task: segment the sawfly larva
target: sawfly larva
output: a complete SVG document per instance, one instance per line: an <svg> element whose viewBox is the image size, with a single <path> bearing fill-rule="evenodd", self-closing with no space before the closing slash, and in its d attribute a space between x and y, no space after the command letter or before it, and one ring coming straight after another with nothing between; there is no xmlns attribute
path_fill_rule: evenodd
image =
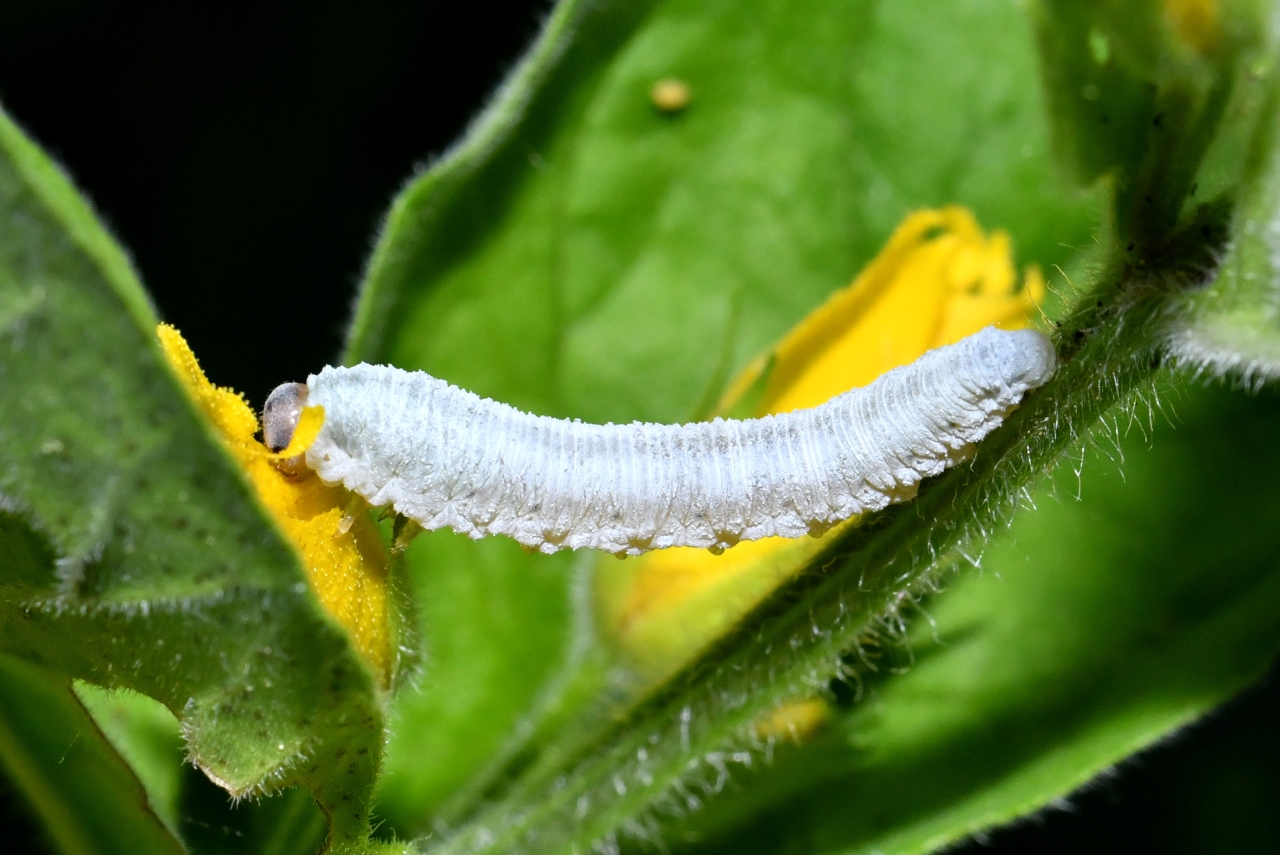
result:
<svg viewBox="0 0 1280 855"><path fill-rule="evenodd" d="M327 367L302 384L286 384L273 393L264 416L274 451L287 445L304 403L324 407L324 425L306 453L306 463L327 483L341 483L376 506L388 505L429 530L448 526L474 538L501 533L542 552L588 547L625 555L678 545L723 549L743 540L819 534L840 521L913 497L920 482L964 458L1030 391L1046 382L1056 368L1053 347L1041 332L988 329L939 349L814 408L743 421L723 420L677 425L639 423L598 425L533 415L481 397L426 374L385 366Z"/></svg>

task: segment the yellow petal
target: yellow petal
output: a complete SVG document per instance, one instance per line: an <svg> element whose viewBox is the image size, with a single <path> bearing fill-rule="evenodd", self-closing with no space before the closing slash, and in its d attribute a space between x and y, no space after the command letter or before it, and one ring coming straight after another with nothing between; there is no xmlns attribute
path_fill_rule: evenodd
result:
<svg viewBox="0 0 1280 855"><path fill-rule="evenodd" d="M271 459L286 459L302 455L314 442L323 426L325 413L323 407L319 405L304 407L287 447L279 452L270 455Z"/></svg>
<svg viewBox="0 0 1280 855"><path fill-rule="evenodd" d="M812 734L830 718L832 710L829 704L820 698L807 698L783 703L757 721L753 727L759 738L772 740L787 739L800 743Z"/></svg>
<svg viewBox="0 0 1280 855"><path fill-rule="evenodd" d="M258 429L258 420L253 410L240 394L230 389L218 387L209 382L189 346L175 327L161 323L157 329L157 335L168 362L178 376L184 388L211 422L232 454L243 464L254 455L254 436Z"/></svg>
<svg viewBox="0 0 1280 855"><path fill-rule="evenodd" d="M313 442L323 423L323 407L305 408L288 448L274 456L254 438L259 428L257 416L239 393L211 385L181 334L171 326L163 324L156 330L164 353L188 394L210 421L222 441L241 466L262 503L296 549L318 601L343 628L384 687L390 685L394 657L388 554L363 500L343 488L324 485L309 469L296 476L287 476L271 464L273 460L300 454Z"/></svg>
<svg viewBox="0 0 1280 855"><path fill-rule="evenodd" d="M865 386L890 369L911 362L930 349L952 343L994 323L1009 329L1024 326L1043 294L1043 282L1037 273L1028 277L1027 287L1018 290L1008 235L998 231L987 238L970 212L957 206L910 213L879 254L857 278L798 324L772 351L756 363L757 368L772 358L773 368L756 416L816 406L851 388ZM720 409L730 407L737 394L754 380L751 368L731 386Z"/></svg>
<svg viewBox="0 0 1280 855"><path fill-rule="evenodd" d="M1008 234L998 231L986 235L968 210L953 206L911 213L855 281L829 298L735 380L718 406L719 412L756 416L816 406L849 389L867 385L884 372L913 361L928 350L957 341L991 324L1011 329L1025 326L1035 317L1046 286L1038 268L1029 268L1019 288ZM600 606L604 623L636 666L656 678L724 631L822 548L822 540L772 538L739 544L719 556L686 547L653 552L621 565L610 561L600 574ZM747 414L736 405L757 392L763 382L764 390Z"/></svg>

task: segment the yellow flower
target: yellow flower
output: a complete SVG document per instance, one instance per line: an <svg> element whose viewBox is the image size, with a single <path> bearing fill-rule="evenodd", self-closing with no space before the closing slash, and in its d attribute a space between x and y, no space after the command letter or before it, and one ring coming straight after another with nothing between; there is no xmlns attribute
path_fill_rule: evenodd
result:
<svg viewBox="0 0 1280 855"><path fill-rule="evenodd" d="M388 556L376 527L366 512L369 506L344 488L325 486L309 469L293 477L274 467L273 460L299 455L313 441L324 419L321 408L307 408L288 448L275 455L255 439L259 426L255 413L238 392L210 384L185 340L174 327L161 323L157 332L164 354L186 390L213 425L226 448L238 462L266 508L298 552L316 598L348 634L384 688L390 685L394 660Z"/></svg>
<svg viewBox="0 0 1280 855"><path fill-rule="evenodd" d="M985 235L970 212L958 206L909 214L879 254L850 286L836 293L734 381L718 408L720 415L757 416L815 406L851 388L866 385L887 370L911 362L930 349L949 344L992 324L1009 329L1027 326L1046 288L1039 270L1031 266L1019 288L1011 258L1010 238L1003 231ZM717 556L700 549L678 548L653 552L621 565L611 561L598 575L602 623L632 663L652 680L661 677L720 634L822 548L821 540L772 538L738 545Z"/></svg>

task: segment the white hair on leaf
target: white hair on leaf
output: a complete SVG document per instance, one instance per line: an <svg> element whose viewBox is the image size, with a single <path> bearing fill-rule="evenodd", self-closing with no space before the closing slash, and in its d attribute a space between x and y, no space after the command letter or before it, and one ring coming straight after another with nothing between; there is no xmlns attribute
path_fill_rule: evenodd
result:
<svg viewBox="0 0 1280 855"><path fill-rule="evenodd" d="M542 552L589 547L626 555L679 545L722 549L743 540L819 533L842 520L913 497L919 482L964 458L1030 391L1046 382L1056 368L1053 347L1041 332L986 329L953 345L943 347L815 408L742 421L725 420L679 425L637 423L597 425L533 415L481 397L426 374L385 366L327 367L307 380L307 404L324 406L324 423L305 460L324 482L342 484L376 506L387 505L430 530L447 526L474 538L501 533Z"/></svg>

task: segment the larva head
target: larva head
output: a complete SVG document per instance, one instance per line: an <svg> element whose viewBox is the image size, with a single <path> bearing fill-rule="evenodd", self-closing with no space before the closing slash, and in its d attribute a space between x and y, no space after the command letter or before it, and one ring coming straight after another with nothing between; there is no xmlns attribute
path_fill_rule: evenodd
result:
<svg viewBox="0 0 1280 855"><path fill-rule="evenodd" d="M308 397L308 387L303 383L285 383L276 387L269 395L264 405L262 420L263 440L269 451L277 453L286 449L292 439Z"/></svg>

